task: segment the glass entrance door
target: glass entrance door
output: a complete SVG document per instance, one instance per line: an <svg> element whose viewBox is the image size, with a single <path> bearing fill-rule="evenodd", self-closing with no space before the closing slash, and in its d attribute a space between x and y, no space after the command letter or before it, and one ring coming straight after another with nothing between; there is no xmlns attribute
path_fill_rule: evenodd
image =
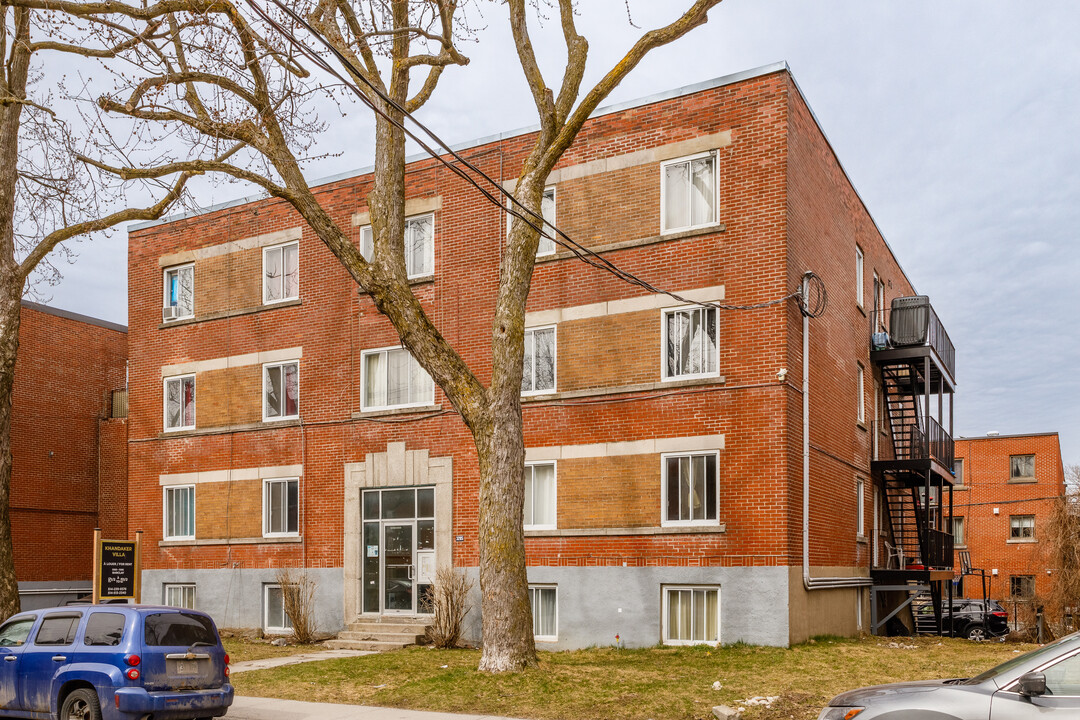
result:
<svg viewBox="0 0 1080 720"><path fill-rule="evenodd" d="M383 551L384 563L384 600L383 607L386 612L413 613L415 597L414 586L415 571L414 558L414 524L395 524L385 523L384 528Z"/></svg>

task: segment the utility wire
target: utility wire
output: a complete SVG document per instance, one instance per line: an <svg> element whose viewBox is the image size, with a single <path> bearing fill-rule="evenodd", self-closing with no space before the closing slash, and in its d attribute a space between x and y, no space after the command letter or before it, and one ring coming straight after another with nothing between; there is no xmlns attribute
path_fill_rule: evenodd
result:
<svg viewBox="0 0 1080 720"><path fill-rule="evenodd" d="M816 274L809 272L805 275L815 301L803 296L801 289L777 299L751 305L735 305L712 302L695 301L655 286L627 271L571 238L567 234L521 203L499 183L452 149L447 143L353 67L346 57L318 32L301 16L281 0L270 0L277 8L310 33L356 78L384 103L415 125L435 144L466 168L487 182L510 203L509 208L465 170L449 161L400 121L384 110L362 89L339 72L291 31L273 18L253 0L245 0L255 13L277 31L302 54L353 92L375 113L399 129L434 159L478 190L486 199L501 210L526 223L540 234L570 251L580 260L591 266L608 272L627 283L635 285L655 294L664 294L680 302L725 310L750 310L779 305L791 299L798 299L801 313L811 317L819 317L827 308L827 296L824 283ZM554 235L548 233L544 227L550 227Z"/></svg>

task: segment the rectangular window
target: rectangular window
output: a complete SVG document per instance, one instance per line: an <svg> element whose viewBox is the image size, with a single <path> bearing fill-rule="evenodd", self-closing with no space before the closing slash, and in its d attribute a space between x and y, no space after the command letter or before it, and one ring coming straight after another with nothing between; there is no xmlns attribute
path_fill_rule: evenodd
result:
<svg viewBox="0 0 1080 720"><path fill-rule="evenodd" d="M195 602L196 584L164 584L164 604L167 606L189 609L195 609Z"/></svg>
<svg viewBox="0 0 1080 720"><path fill-rule="evenodd" d="M298 514L299 510L298 493L299 478L287 478L285 479L268 479L264 481L263 524L263 535L268 537L298 535Z"/></svg>
<svg viewBox="0 0 1080 720"><path fill-rule="evenodd" d="M960 458L954 459L954 465L953 469L955 478L954 479L954 485L964 486L966 483L964 473L964 459Z"/></svg>
<svg viewBox="0 0 1080 720"><path fill-rule="evenodd" d="M428 214L405 219L404 234L404 252L407 276L409 279L433 275L434 269L434 214ZM364 258L370 261L374 256L372 227L368 225L361 228L360 252Z"/></svg>
<svg viewBox="0 0 1080 720"><path fill-rule="evenodd" d="M299 254L297 241L286 244L265 248L263 252L263 304L269 304L286 300L299 298Z"/></svg>
<svg viewBox="0 0 1080 720"><path fill-rule="evenodd" d="M190 264L164 270L163 322L193 317L193 282L194 266Z"/></svg>
<svg viewBox="0 0 1080 720"><path fill-rule="evenodd" d="M546 641L557 641L557 588L553 586L537 586L529 585L529 591L530 603L532 611L533 621L534 639Z"/></svg>
<svg viewBox="0 0 1080 720"><path fill-rule="evenodd" d="M1015 455L1010 456L1010 480L1023 479L1035 479L1035 456L1031 454Z"/></svg>
<svg viewBox="0 0 1080 720"><path fill-rule="evenodd" d="M284 601L284 594L281 586L276 584L266 584L264 588L264 631L273 634L286 634L292 632L292 622L285 610Z"/></svg>
<svg viewBox="0 0 1080 720"><path fill-rule="evenodd" d="M881 331L885 330L886 322L886 312L884 296L884 284L880 279L876 271L873 275L874 309L874 317L873 324Z"/></svg>
<svg viewBox="0 0 1080 720"><path fill-rule="evenodd" d="M668 587L664 589L663 630L664 644L688 645L693 644L717 644L719 640L720 612L719 601L719 589L715 587Z"/></svg>
<svg viewBox="0 0 1080 720"><path fill-rule="evenodd" d="M77 629L83 614L75 612L61 612L47 615L42 621L34 641L36 645L62 646L74 644Z"/></svg>
<svg viewBox="0 0 1080 720"><path fill-rule="evenodd" d="M1010 577L1010 596L1017 598L1029 598L1035 595L1034 576L1030 575L1014 575Z"/></svg>
<svg viewBox="0 0 1080 720"><path fill-rule="evenodd" d="M263 421L298 418L298 361L290 362L268 364L263 366L264 401L263 406Z"/></svg>
<svg viewBox="0 0 1080 720"><path fill-rule="evenodd" d="M1035 539L1035 520L1034 515L1014 515L1010 517L1010 539L1017 540Z"/></svg>
<svg viewBox="0 0 1080 720"><path fill-rule="evenodd" d="M697 524L714 525L718 523L718 494L717 471L718 454L714 452L697 454L662 455L663 516L662 525L692 525Z"/></svg>
<svg viewBox="0 0 1080 720"><path fill-rule="evenodd" d="M556 335L555 326L550 327L526 329L524 337L524 356L522 382L522 395L554 392L556 384Z"/></svg>
<svg viewBox="0 0 1080 720"><path fill-rule="evenodd" d="M430 405L434 402L434 385L429 375L411 355L407 350L398 347L364 352L362 365L363 405L364 410Z"/></svg>
<svg viewBox="0 0 1080 720"><path fill-rule="evenodd" d="M856 478L856 523L857 535L861 536L865 536L865 482L863 478Z"/></svg>
<svg viewBox="0 0 1080 720"><path fill-rule="evenodd" d="M716 222L717 206L716 156L712 152L661 163L661 233L675 232L706 226Z"/></svg>
<svg viewBox="0 0 1080 720"><path fill-rule="evenodd" d="M663 314L664 379L685 379L718 375L717 346L717 312L715 308L693 307L673 310L665 310Z"/></svg>
<svg viewBox="0 0 1080 720"><path fill-rule="evenodd" d="M857 418L859 423L865 423L865 370L861 363L857 365Z"/></svg>
<svg viewBox="0 0 1080 720"><path fill-rule="evenodd" d="M954 546L965 546L965 517L952 517L952 533Z"/></svg>
<svg viewBox="0 0 1080 720"><path fill-rule="evenodd" d="M195 486L190 484L185 486L169 486L164 488L164 539L171 540L193 539L195 535Z"/></svg>
<svg viewBox="0 0 1080 720"><path fill-rule="evenodd" d="M554 463L538 463L536 464L526 464L525 471L524 525L526 529L554 529L556 525L556 476Z"/></svg>
<svg viewBox="0 0 1080 720"><path fill-rule="evenodd" d="M864 255L862 249L856 244L856 263L855 267L856 273L856 296L857 304L862 308L864 301L863 289L864 279Z"/></svg>
<svg viewBox="0 0 1080 720"><path fill-rule="evenodd" d="M190 429L195 427L195 374L182 376L172 377L164 379L164 430Z"/></svg>

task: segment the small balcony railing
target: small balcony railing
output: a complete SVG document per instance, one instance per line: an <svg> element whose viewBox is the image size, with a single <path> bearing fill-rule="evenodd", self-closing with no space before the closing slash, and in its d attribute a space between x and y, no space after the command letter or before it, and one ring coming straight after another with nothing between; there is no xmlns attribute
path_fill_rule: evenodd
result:
<svg viewBox="0 0 1080 720"><path fill-rule="evenodd" d="M920 422L909 423L894 429L895 460L921 460L934 459L948 468L952 468L954 461L955 444L950 434L934 418L921 418ZM920 426L920 423L927 423L927 430Z"/></svg>
<svg viewBox="0 0 1080 720"><path fill-rule="evenodd" d="M927 563L930 568L953 568L954 539L952 535L935 529L929 529L929 546L927 550Z"/></svg>
<svg viewBox="0 0 1080 720"><path fill-rule="evenodd" d="M894 348L928 346L934 349L951 378L955 376L955 346L926 296L894 298L890 308L875 308L870 316L871 347L876 350Z"/></svg>

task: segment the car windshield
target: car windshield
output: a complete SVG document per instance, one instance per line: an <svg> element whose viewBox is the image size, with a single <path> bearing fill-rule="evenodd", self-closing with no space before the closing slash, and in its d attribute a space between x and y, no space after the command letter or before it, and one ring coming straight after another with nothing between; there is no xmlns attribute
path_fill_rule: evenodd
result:
<svg viewBox="0 0 1080 720"><path fill-rule="evenodd" d="M214 646L218 645L218 639L210 619L204 616L177 612L147 614L145 621L145 644L151 646L178 646L189 647L197 645Z"/></svg>
<svg viewBox="0 0 1080 720"><path fill-rule="evenodd" d="M967 680L964 684L973 685L1005 674L1016 668L1033 660L1042 658L1050 659L1060 652L1060 645L1068 643L1073 643L1078 639L1078 634L1072 634L1047 645L1027 653L1022 654Z"/></svg>

